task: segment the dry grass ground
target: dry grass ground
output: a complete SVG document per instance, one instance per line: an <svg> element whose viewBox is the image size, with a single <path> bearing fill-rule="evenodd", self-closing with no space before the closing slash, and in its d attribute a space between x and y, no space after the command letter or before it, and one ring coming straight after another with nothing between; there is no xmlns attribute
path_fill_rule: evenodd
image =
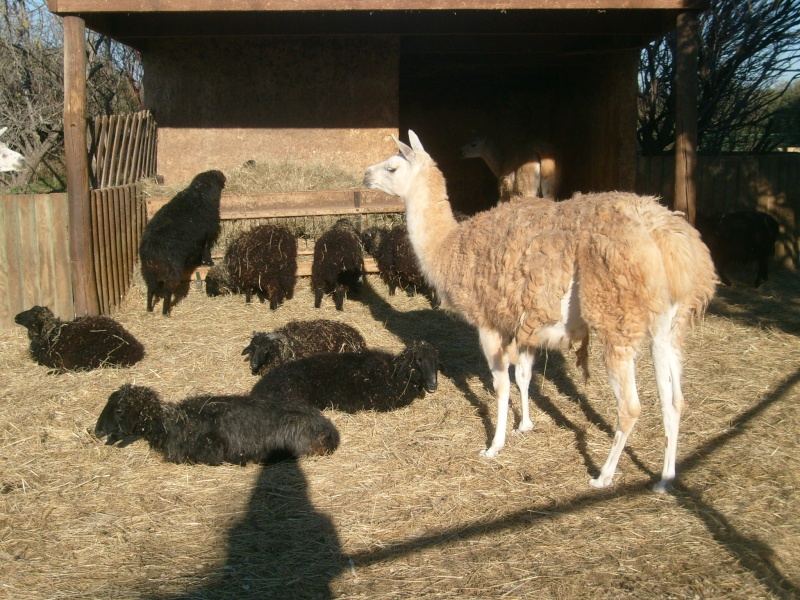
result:
<svg viewBox="0 0 800 600"><path fill-rule="evenodd" d="M662 428L649 352L637 364L643 412L610 490L594 490L587 484L607 456L615 421L615 407L597 346L591 347L592 378L584 384L570 356L539 355L532 385L535 431L510 438L507 448L493 461L478 456L492 434L496 410L488 370L473 330L418 298L389 297L380 279L370 276L371 287L337 314L329 298L315 311L307 279L300 281L295 298L273 312L264 304L245 305L242 297L209 298L195 291L174 308L172 319L145 312L145 291L139 278L115 317L144 343L148 356L134 368L52 376L29 359L24 328L0 332L0 597L9 598L564 598L797 598L800 584L800 457L798 404L800 400L800 278L780 271L758 292L742 284L722 290L703 321L687 338L685 386L687 401L678 453L679 484L672 496L655 495L646 486L661 472ZM437 392L393 413L329 414L341 433L342 445L334 455L266 466L198 466L167 464L141 440L122 448L105 446L90 433L108 395L126 381L151 386L172 401L200 392L245 393L255 382L240 354L254 330L270 330L294 318L337 318L357 327L371 345L398 350L406 340L424 338L439 348L443 372Z"/></svg>

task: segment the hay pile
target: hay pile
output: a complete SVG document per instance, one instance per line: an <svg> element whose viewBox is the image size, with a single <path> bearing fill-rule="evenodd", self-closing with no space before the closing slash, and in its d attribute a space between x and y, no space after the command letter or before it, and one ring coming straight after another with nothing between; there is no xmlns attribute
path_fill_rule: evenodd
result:
<svg viewBox="0 0 800 600"><path fill-rule="evenodd" d="M752 598L797 597L800 580L799 368L800 278L781 271L759 292L743 286L725 290L687 341L685 385L687 403L678 452L680 484L674 496L657 496L645 488L662 467L662 426L649 352L637 363L643 414L624 454L612 490L593 490L587 483L607 457L616 411L597 345L591 347L592 378L584 385L571 356L539 355L532 385L534 432L510 438L500 457L488 461L477 454L492 434L496 411L489 373L473 330L441 311L432 311L426 298L391 297L376 275L360 299L349 298L340 314L329 301L316 311L307 278L300 281L294 298L273 312L261 304L246 305L242 296L211 298L194 291L174 308L172 319L145 313L145 289L139 278L115 317L144 343L148 355L133 368L51 376L27 357L24 328L0 332L0 542L1 598L467 598ZM438 391L398 411L380 414L327 413L341 431L342 445L334 455L269 466L193 466L166 464L141 441L122 448L104 446L90 432L109 394L125 382L151 386L173 402L197 392L239 393L256 383L240 353L254 330L271 330L295 318L339 319L358 328L371 346L399 350L405 340L424 338L439 348L443 370Z"/></svg>

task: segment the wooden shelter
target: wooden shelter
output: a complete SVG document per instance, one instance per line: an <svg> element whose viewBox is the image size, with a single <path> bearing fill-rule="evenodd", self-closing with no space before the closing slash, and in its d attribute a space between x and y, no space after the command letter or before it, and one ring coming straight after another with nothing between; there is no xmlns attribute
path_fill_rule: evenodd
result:
<svg viewBox="0 0 800 600"><path fill-rule="evenodd" d="M89 256L91 224L85 209L87 195L84 32L85 26L142 51L145 105L158 120L158 171L168 183L181 183L207 168L231 169L249 160L325 161L356 173L393 150L390 134L404 136L408 128L414 129L446 175L453 205L467 214L491 205L496 188L493 176L481 162L459 158L459 149L476 129L491 135L532 135L549 141L558 149L564 174L562 192L633 189L635 176L636 74L639 48L678 26L681 45L676 173L676 208L693 209L695 148L694 83L696 12L706 5L700 0L232 0L48 0L51 11L65 18L65 136L68 166L73 270L77 314L97 312L90 294L79 296L92 276Z"/></svg>

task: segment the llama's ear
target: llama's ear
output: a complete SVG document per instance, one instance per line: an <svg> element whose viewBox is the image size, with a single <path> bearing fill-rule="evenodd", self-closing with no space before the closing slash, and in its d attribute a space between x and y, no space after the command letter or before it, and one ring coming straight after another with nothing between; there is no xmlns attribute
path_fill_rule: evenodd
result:
<svg viewBox="0 0 800 600"><path fill-rule="evenodd" d="M411 147L410 147L401 141L392 134L392 137L396 144L400 152L406 159L411 160L414 156L414 152Z"/></svg>
<svg viewBox="0 0 800 600"><path fill-rule="evenodd" d="M411 144L411 148L415 151L420 152L424 152L424 149L418 137L413 130L409 130L408 135L409 133L409 139Z"/></svg>

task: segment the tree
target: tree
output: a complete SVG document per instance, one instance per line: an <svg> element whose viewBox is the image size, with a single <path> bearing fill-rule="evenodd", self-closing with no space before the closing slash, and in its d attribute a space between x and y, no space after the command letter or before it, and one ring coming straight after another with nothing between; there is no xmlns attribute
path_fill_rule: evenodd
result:
<svg viewBox="0 0 800 600"><path fill-rule="evenodd" d="M711 0L710 8L699 16L698 111L698 150L715 153L736 150L756 152L773 149L777 141L773 133L775 103L798 75L794 67L800 59L800 0ZM637 139L643 155L656 155L672 150L675 134L675 94L674 81L676 37L674 32L648 45L642 52L639 71L639 109Z"/></svg>
<svg viewBox="0 0 800 600"><path fill-rule="evenodd" d="M0 126L9 126L6 142L26 156L28 170L13 177L12 187L25 186L38 174L39 179L51 180L50 188L63 188L62 159L64 82L63 77L63 35L60 20L48 10L45 0L2 0L0 7L0 91ZM141 66L138 55L132 50L94 32L87 31L87 106L90 115L140 110Z"/></svg>

